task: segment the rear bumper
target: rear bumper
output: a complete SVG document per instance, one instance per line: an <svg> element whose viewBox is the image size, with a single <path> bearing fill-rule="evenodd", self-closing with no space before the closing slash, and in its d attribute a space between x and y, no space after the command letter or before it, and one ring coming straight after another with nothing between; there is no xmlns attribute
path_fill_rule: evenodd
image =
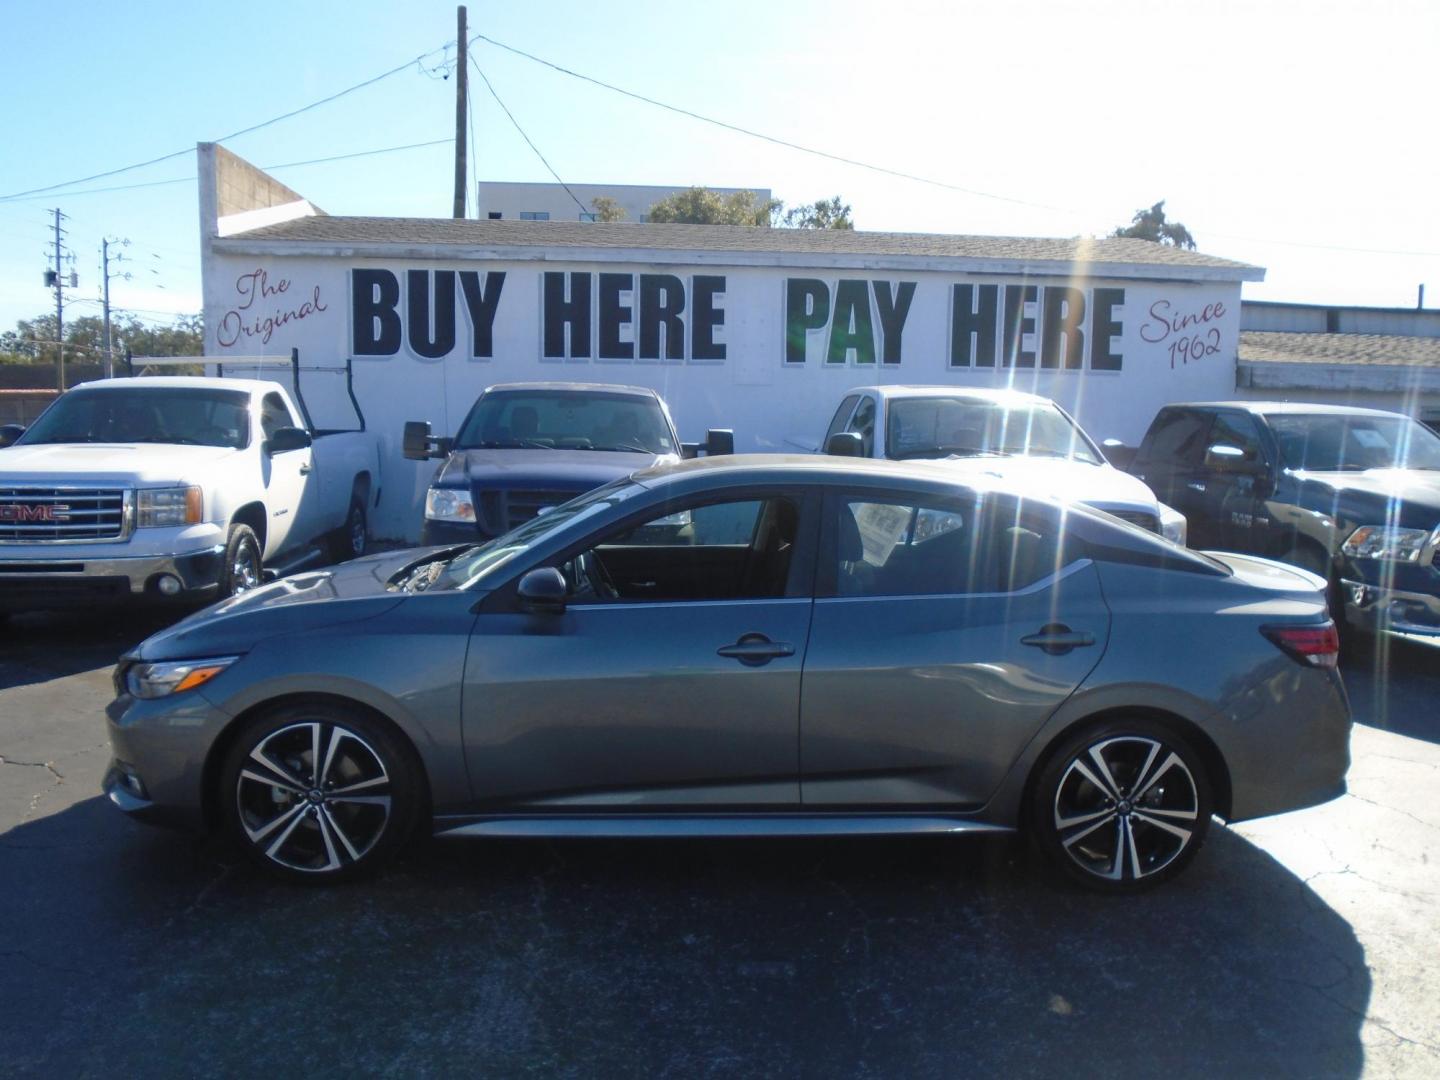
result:
<svg viewBox="0 0 1440 1080"><path fill-rule="evenodd" d="M208 598L218 592L223 565L224 548L218 545L178 555L158 555L96 558L72 557L58 549L53 558L0 558L0 611L19 611L70 608L108 602L122 603L142 599L176 601ZM159 591L158 582L166 574L180 581L180 591L167 596Z"/></svg>

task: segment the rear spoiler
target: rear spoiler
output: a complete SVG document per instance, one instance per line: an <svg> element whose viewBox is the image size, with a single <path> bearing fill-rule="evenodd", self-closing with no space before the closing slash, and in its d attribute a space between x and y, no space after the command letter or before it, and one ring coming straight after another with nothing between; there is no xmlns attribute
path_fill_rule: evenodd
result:
<svg viewBox="0 0 1440 1080"><path fill-rule="evenodd" d="M198 364L214 367L216 377L225 377L227 368L289 367L291 371L295 398L308 430L313 434L317 432L303 395L300 376L300 371L340 374L345 374L347 392L359 424L358 431L366 431L366 421L353 388L353 358L347 357L343 366L309 366L301 368L298 349L292 348L290 356L232 356L223 358L200 356L178 357L133 356L127 348L125 358L127 374L133 377L151 368L185 366Z"/></svg>

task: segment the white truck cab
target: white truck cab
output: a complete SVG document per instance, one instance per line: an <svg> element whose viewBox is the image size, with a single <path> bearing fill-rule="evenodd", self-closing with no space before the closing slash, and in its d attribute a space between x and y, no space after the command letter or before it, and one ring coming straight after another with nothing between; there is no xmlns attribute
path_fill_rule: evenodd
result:
<svg viewBox="0 0 1440 1080"><path fill-rule="evenodd" d="M0 439L0 613L139 599L209 600L258 586L269 567L288 571L313 562L365 553L368 515L381 494L378 441L363 429L321 432L310 425L304 403L279 382L252 378L141 375L80 384L60 396L27 430L4 429ZM299 358L279 361L293 366L298 394Z"/></svg>
<svg viewBox="0 0 1440 1080"><path fill-rule="evenodd" d="M879 386L852 389L840 402L821 447L827 453L897 460L930 460L960 476L982 474L1019 482L1036 494L1075 501L1112 514L1183 545L1187 539L1185 516L1162 504L1142 481L1112 466L1097 445L1059 405L1047 398L1019 391L937 386Z"/></svg>

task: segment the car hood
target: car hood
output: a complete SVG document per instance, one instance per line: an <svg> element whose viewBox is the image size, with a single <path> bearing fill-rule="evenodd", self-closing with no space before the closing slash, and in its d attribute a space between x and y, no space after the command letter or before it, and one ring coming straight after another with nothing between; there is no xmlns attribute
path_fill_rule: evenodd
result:
<svg viewBox="0 0 1440 1080"><path fill-rule="evenodd" d="M403 601L405 594L388 590L388 582L404 568L456 548L434 547L409 549L363 557L322 570L294 574L200 611L147 639L129 656L148 661L245 653L263 638L304 632L376 617Z"/></svg>
<svg viewBox="0 0 1440 1080"><path fill-rule="evenodd" d="M1378 508L1399 504L1429 512L1425 516L1433 519L1440 511L1440 472L1409 469L1373 469L1361 472L1351 471L1335 472L1295 471L1291 474L1306 487L1327 489L1356 501L1373 502Z"/></svg>
<svg viewBox="0 0 1440 1080"><path fill-rule="evenodd" d="M1119 510L1157 514L1158 503L1153 493L1144 482L1107 464L1093 464L1058 458L1015 456L1011 457L975 457L939 459L934 462L935 466L960 476L985 476L999 479L1016 487L1021 493L1083 503L1107 511Z"/></svg>
<svg viewBox="0 0 1440 1080"><path fill-rule="evenodd" d="M140 443L42 443L31 445L22 444L0 450L0 477L6 483L126 485L163 485L198 480L219 461L238 452L233 448L176 444Z"/></svg>
<svg viewBox="0 0 1440 1080"><path fill-rule="evenodd" d="M435 478L435 486L476 489L519 489L585 491L644 468L677 460L673 455L584 450L511 448L455 450Z"/></svg>

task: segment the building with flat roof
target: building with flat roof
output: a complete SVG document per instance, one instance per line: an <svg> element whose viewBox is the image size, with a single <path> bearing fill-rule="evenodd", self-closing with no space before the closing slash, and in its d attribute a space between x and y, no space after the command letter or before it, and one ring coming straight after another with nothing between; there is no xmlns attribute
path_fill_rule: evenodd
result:
<svg viewBox="0 0 1440 1080"><path fill-rule="evenodd" d="M486 220L595 221L594 201L598 198L610 199L624 211L626 223L645 223L650 208L657 202L688 189L688 185L676 186L534 183L484 181L477 183L477 219ZM730 195L749 190L763 202L771 198L770 188L708 188L719 195Z"/></svg>

